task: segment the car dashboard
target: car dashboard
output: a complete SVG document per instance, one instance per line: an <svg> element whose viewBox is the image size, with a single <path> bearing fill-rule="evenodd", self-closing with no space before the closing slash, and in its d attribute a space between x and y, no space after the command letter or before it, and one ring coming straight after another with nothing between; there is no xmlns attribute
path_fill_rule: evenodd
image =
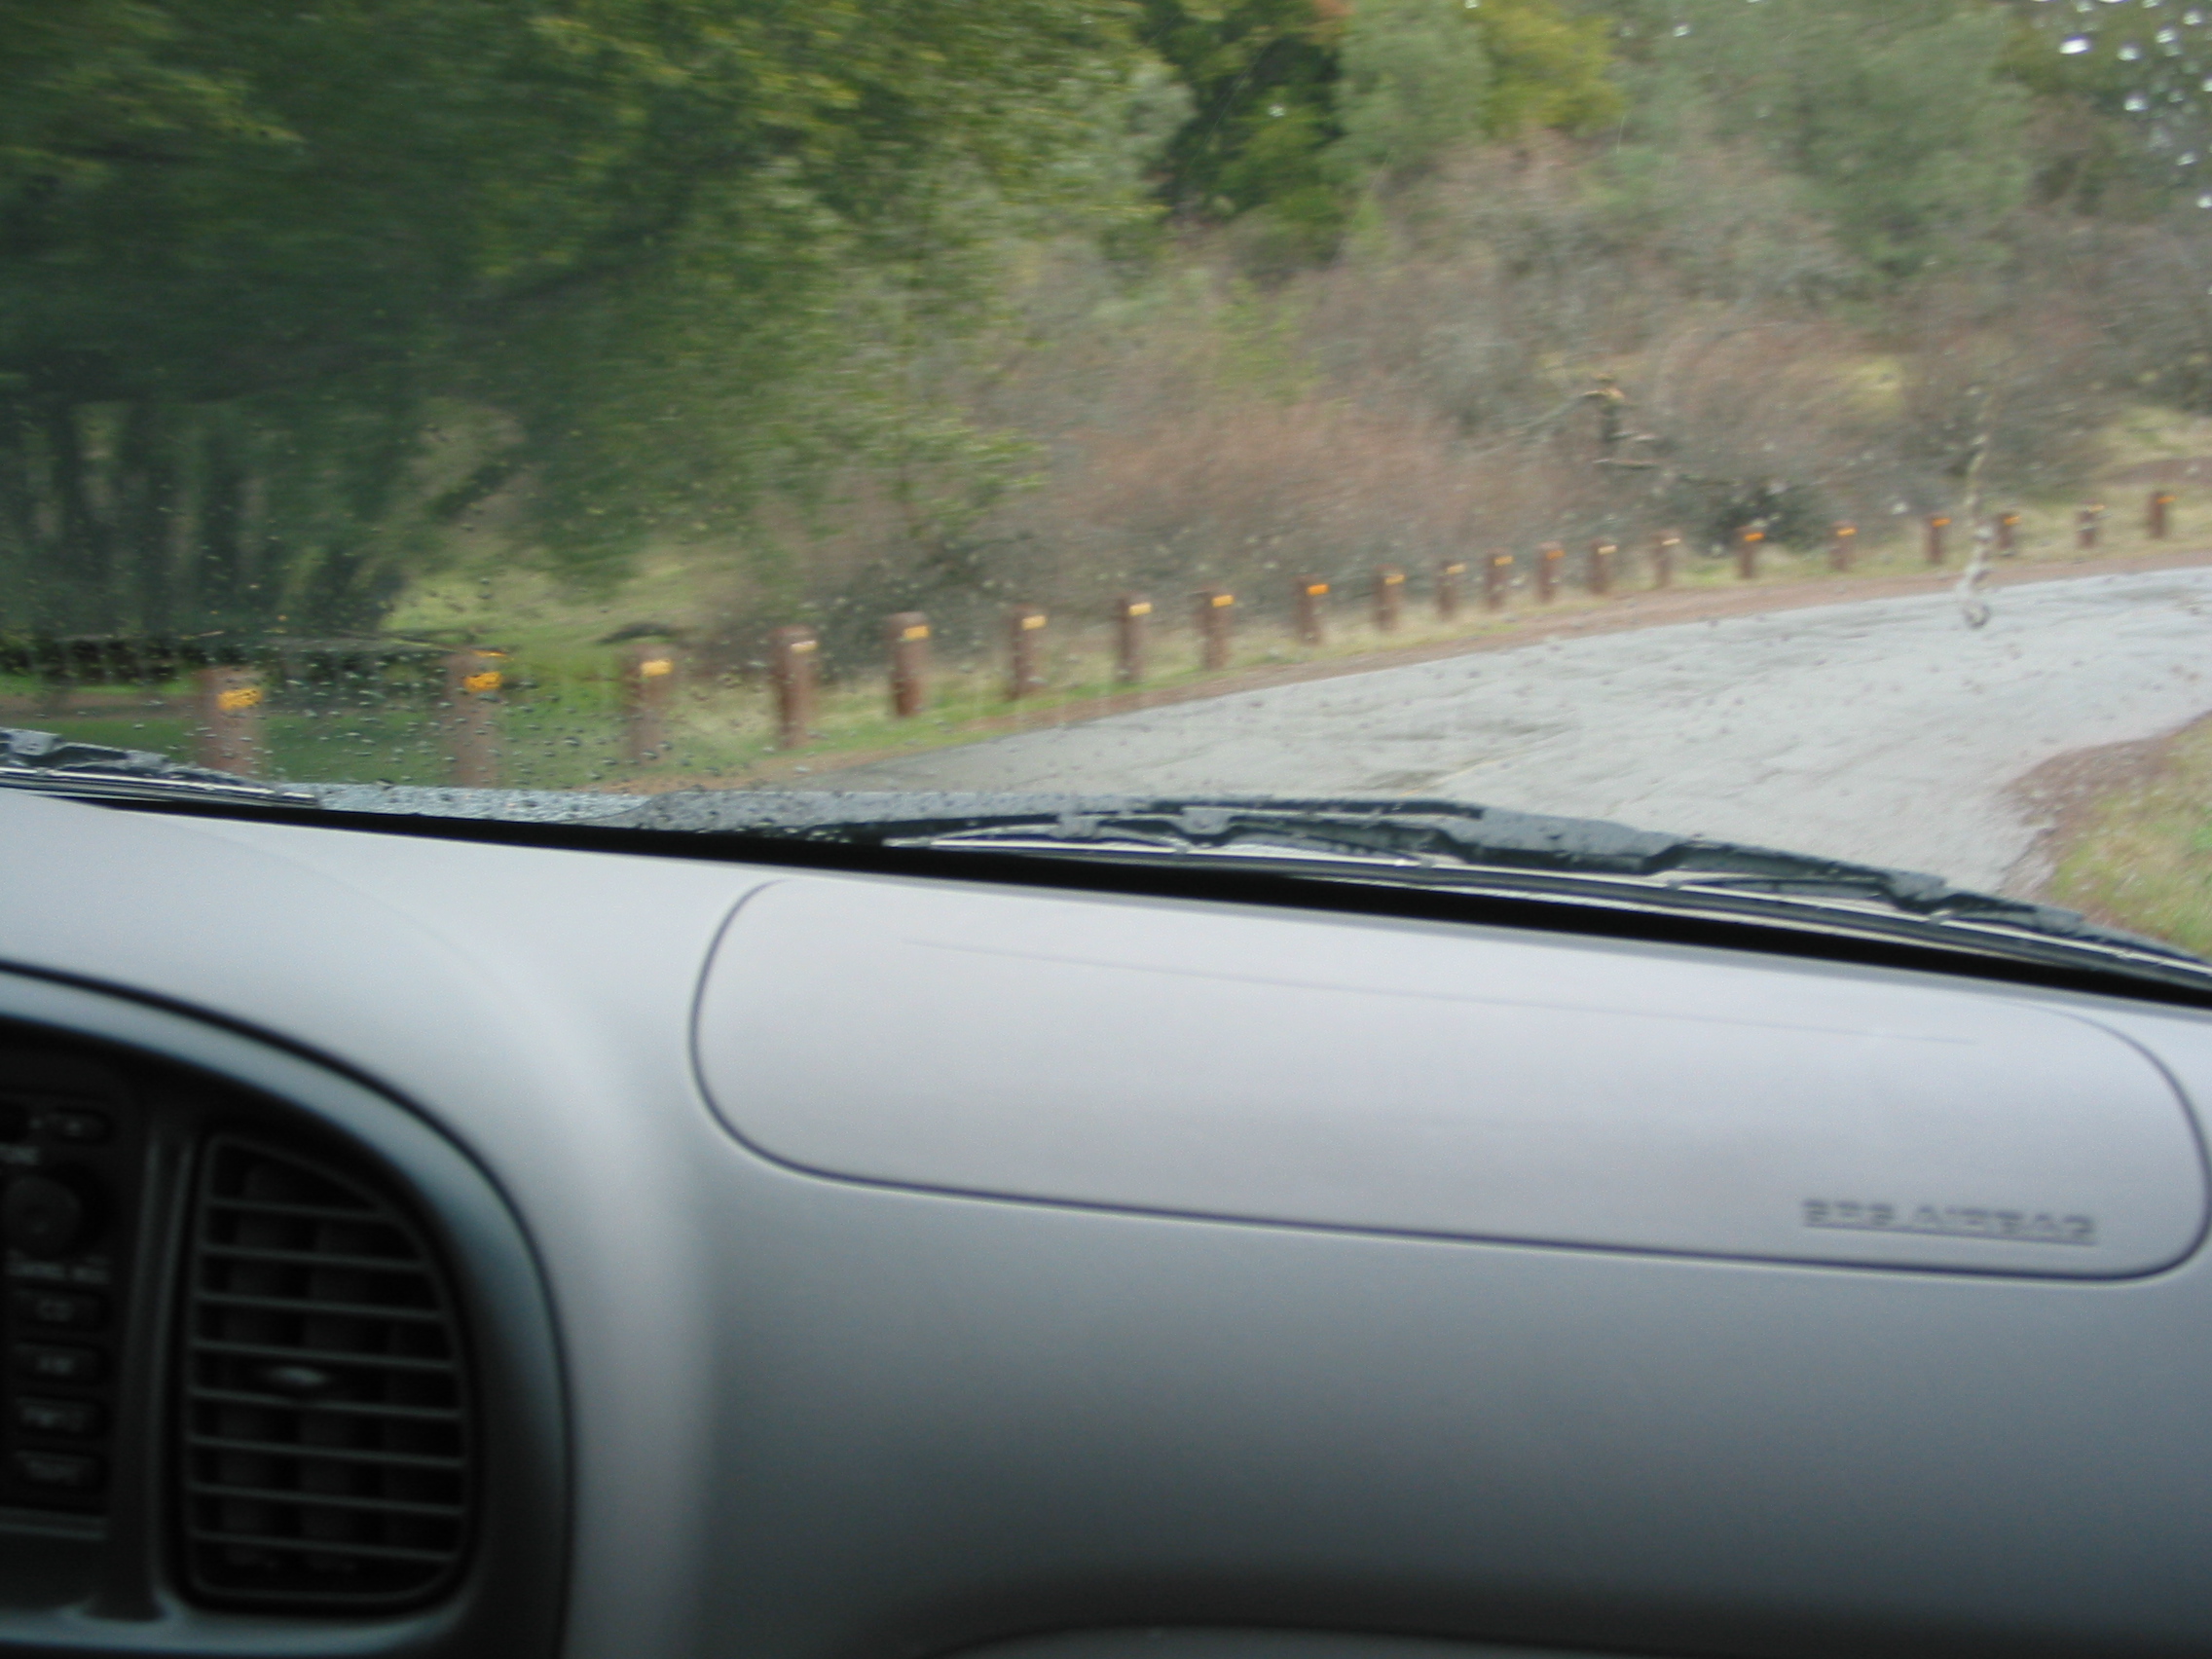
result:
<svg viewBox="0 0 2212 1659"><path fill-rule="evenodd" d="M2185 999L1702 942L1104 888L1069 865L1026 884L941 874L406 831L0 795L0 1198L7 1232L0 1653L1018 1659L1475 1659L1527 1649L1614 1655L2184 1654L2212 1650L2212 1298L2201 1113L2212 1096L2212 1018Z"/></svg>

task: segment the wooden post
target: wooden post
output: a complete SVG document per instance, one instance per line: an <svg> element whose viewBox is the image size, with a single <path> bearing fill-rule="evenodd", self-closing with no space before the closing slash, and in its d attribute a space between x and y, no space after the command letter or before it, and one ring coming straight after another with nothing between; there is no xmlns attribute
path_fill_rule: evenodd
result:
<svg viewBox="0 0 2212 1659"><path fill-rule="evenodd" d="M1925 527L1925 555L1929 567L1939 567L1946 561L1945 533L1952 521L1947 514L1936 513L1927 516Z"/></svg>
<svg viewBox="0 0 2212 1659"><path fill-rule="evenodd" d="M2103 507L2100 503L2083 505L2077 512L2077 548L2083 551L2094 551L2098 545Z"/></svg>
<svg viewBox="0 0 2212 1659"><path fill-rule="evenodd" d="M1435 586L1435 603L1439 620L1450 621L1456 619L1461 607L1461 582L1467 568L1463 561L1445 561L1439 563Z"/></svg>
<svg viewBox="0 0 2212 1659"><path fill-rule="evenodd" d="M1406 578L1402 568L1384 565L1376 571L1373 598L1375 625L1380 632L1394 632L1399 626L1403 594Z"/></svg>
<svg viewBox="0 0 2212 1659"><path fill-rule="evenodd" d="M470 649L452 652L444 659L443 721L452 784L464 788L495 788L499 782L499 694L505 682L503 652Z"/></svg>
<svg viewBox="0 0 2212 1659"><path fill-rule="evenodd" d="M1230 664L1231 633L1235 597L1229 590L1207 589L1197 595L1196 621L1200 640L1201 667L1208 671L1226 670Z"/></svg>
<svg viewBox="0 0 2212 1659"><path fill-rule="evenodd" d="M1329 584L1316 576L1301 576L1294 583L1294 627L1297 639L1303 645L1316 646L1322 645L1325 639L1324 603L1330 591Z"/></svg>
<svg viewBox="0 0 2212 1659"><path fill-rule="evenodd" d="M2170 509L2176 498L2169 492L2154 490L2148 499L2146 530L2150 539L2164 539L2168 536Z"/></svg>
<svg viewBox="0 0 2212 1659"><path fill-rule="evenodd" d="M1838 522L1833 525L1829 549L1829 563L1831 570L1837 572L1848 572L1853 567L1856 548L1857 527L1849 522Z"/></svg>
<svg viewBox="0 0 2212 1659"><path fill-rule="evenodd" d="M930 628L924 612L903 612L891 615L886 621L886 639L890 660L890 704L894 718L912 719L923 712L927 699L930 659L929 647Z"/></svg>
<svg viewBox="0 0 2212 1659"><path fill-rule="evenodd" d="M1515 561L1511 554L1498 554L1491 557L1485 568L1485 607L1493 611L1503 609Z"/></svg>
<svg viewBox="0 0 2212 1659"><path fill-rule="evenodd" d="M623 658L621 676L622 711L622 754L628 764L645 764L665 757L668 746L667 716L676 683L678 667L673 645L666 642L640 642Z"/></svg>
<svg viewBox="0 0 2212 1659"><path fill-rule="evenodd" d="M1681 539L1678 534L1668 532L1657 535L1652 550L1652 585L1656 588L1670 588L1674 580L1676 560Z"/></svg>
<svg viewBox="0 0 2212 1659"><path fill-rule="evenodd" d="M1536 569L1536 597L1540 603L1551 603L1556 599L1559 571L1565 557L1564 546L1554 543L1543 546L1539 554Z"/></svg>
<svg viewBox="0 0 2212 1659"><path fill-rule="evenodd" d="M1747 581L1755 579L1758 572L1758 555L1760 546L1765 539L1764 532L1756 527L1748 526L1739 531L1737 550L1738 574L1740 578Z"/></svg>
<svg viewBox="0 0 2212 1659"><path fill-rule="evenodd" d="M2007 511L1998 515L1996 521L1996 554L2001 557L2016 556L2018 552L2017 534L2022 515L2015 511Z"/></svg>
<svg viewBox="0 0 2212 1659"><path fill-rule="evenodd" d="M1048 619L1045 610L1031 607L1015 607L1011 613L1009 621L1010 654L1009 700L1016 700L1042 689L1045 683L1039 649Z"/></svg>
<svg viewBox="0 0 2212 1659"><path fill-rule="evenodd" d="M1152 609L1151 602L1141 595L1124 594L1118 600L1116 624L1117 655L1116 679L1122 683L1134 684L1142 681L1146 672L1148 649L1148 619Z"/></svg>
<svg viewBox="0 0 2212 1659"><path fill-rule="evenodd" d="M1593 542L1590 551L1587 577L1588 590L1595 596L1604 596L1611 591L1617 545L1610 540L1601 539Z"/></svg>
<svg viewBox="0 0 2212 1659"><path fill-rule="evenodd" d="M804 747L814 735L819 669L819 642L814 630L800 624L774 629L770 643L770 672L775 695L778 748L789 751Z"/></svg>
<svg viewBox="0 0 2212 1659"><path fill-rule="evenodd" d="M265 694L260 676L249 668L224 666L203 668L195 675L197 726L196 764L244 777L259 776L263 757L263 718Z"/></svg>

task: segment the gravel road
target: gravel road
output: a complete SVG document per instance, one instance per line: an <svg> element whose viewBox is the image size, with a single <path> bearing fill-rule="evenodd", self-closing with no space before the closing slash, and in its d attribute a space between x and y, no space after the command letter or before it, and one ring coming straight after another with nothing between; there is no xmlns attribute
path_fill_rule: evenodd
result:
<svg viewBox="0 0 2212 1659"><path fill-rule="evenodd" d="M1963 885L1994 889L2013 875L2044 827L2007 790L2023 772L2063 752L2157 735L2212 708L2212 569L2047 581L1996 592L1994 620L1971 631L1948 594L1866 601L1560 641L1173 705L820 776L816 787L1419 795L1609 819L1649 830L1712 835L1936 872Z"/></svg>

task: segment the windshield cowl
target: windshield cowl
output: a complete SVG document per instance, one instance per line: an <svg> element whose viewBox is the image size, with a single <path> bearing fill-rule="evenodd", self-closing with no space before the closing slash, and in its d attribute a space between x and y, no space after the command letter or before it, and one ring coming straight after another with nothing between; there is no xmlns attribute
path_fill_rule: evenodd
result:
<svg viewBox="0 0 2212 1659"><path fill-rule="evenodd" d="M902 848L1100 858L1132 862L1232 861L1315 877L1569 898L1591 903L1718 910L1827 926L1904 924L1987 947L2022 940L2078 951L2108 967L2135 965L2212 986L2212 966L2169 946L2101 926L2073 911L1952 886L1931 875L1698 837L1674 836L1611 823L1438 800L1315 800L893 793L688 792L658 796L599 821L608 826Z"/></svg>

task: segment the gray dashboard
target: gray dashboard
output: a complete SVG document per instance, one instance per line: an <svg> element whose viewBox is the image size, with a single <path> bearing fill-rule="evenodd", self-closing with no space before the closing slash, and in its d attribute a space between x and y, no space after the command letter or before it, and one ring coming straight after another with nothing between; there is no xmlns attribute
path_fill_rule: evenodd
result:
<svg viewBox="0 0 2212 1659"><path fill-rule="evenodd" d="M486 1331L498 1353L537 1356L511 1386L559 1419L520 1481L561 1524L530 1544L546 1627L504 1626L512 1652L870 1659L996 1648L1020 1656L1478 1654L1488 1642L1624 1654L2187 1653L2212 1648L2204 1494L2212 1491L2212 1299L2199 1113L2212 1094L2212 1019L2177 1007L1868 967L1479 927L390 835L0 796L0 1015L235 1078L375 1150L462 1257L510 1229L525 1268L464 1286L483 1321L542 1306L544 1333ZM436 1609L373 1625L238 1615L51 1604L0 1572L0 1651L441 1651ZM473 1175L420 1182L408 1136L434 1139ZM470 1595L525 1568L480 1546ZM46 1532L0 1510L0 1553Z"/></svg>

